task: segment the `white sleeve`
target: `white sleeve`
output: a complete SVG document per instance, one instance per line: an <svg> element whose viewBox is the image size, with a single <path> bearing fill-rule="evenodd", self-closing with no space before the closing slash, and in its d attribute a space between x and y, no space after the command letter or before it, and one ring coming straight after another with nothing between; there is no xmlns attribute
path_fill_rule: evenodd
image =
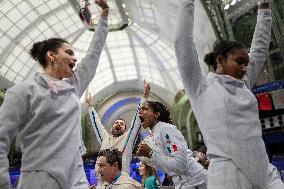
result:
<svg viewBox="0 0 284 189"><path fill-rule="evenodd" d="M268 51L271 38L271 27L272 23L271 14L271 10L269 9L259 9L258 12L257 18L257 22L251 46L250 53L249 55L250 59L248 66L246 77L247 81L245 81L249 89L250 88L251 89L256 81L257 77L261 70L263 65L266 61L268 56Z"/></svg>
<svg viewBox="0 0 284 189"><path fill-rule="evenodd" d="M90 108L88 108L90 119L94 129L97 139L100 144L101 145L104 139L104 138L108 136L108 133L102 124L100 119L97 114L94 108L92 107Z"/></svg>
<svg viewBox="0 0 284 189"><path fill-rule="evenodd" d="M186 171L187 167L187 159L186 154L187 148L185 140L182 134L176 129L167 127L163 129L160 133L158 141L159 140L160 142L158 148L152 148L153 152L151 159L150 157L151 162L155 164L156 166L154 167L159 167L163 169L164 171L172 176L170 173L174 173L176 175L184 175Z"/></svg>
<svg viewBox="0 0 284 189"><path fill-rule="evenodd" d="M127 147L128 154L129 153L131 153L127 155L131 156L133 148L137 138L140 130L141 128L141 124L138 116L140 104L143 102L143 97L138 104L136 111L132 120L131 123L130 127L127 132L127 138L124 145L123 151L125 151Z"/></svg>
<svg viewBox="0 0 284 189"><path fill-rule="evenodd" d="M80 64L79 63L76 70L74 73L73 81L77 89L79 97L80 95L81 97L83 93L93 78L94 78L99 61L100 56L102 52L106 39L108 31L108 22L104 18L100 18L94 34L90 45L86 55L82 60Z"/></svg>
<svg viewBox="0 0 284 189"><path fill-rule="evenodd" d="M202 73L198 60L198 56L195 43L194 44L193 38L194 16L194 0L180 0L179 10L178 13L179 13L177 23L177 27L175 39L175 51L177 59L177 64L182 81L186 91L188 95L192 97L199 96L203 90L203 83L206 81Z"/></svg>
<svg viewBox="0 0 284 189"><path fill-rule="evenodd" d="M0 108L0 164L0 189L11 189L9 171L8 172L9 167L9 162L7 157L10 147L11 141L13 137L18 132L19 128L25 124L26 120L27 109L27 105L26 100L22 94L17 91L12 89L6 92L4 101Z"/></svg>

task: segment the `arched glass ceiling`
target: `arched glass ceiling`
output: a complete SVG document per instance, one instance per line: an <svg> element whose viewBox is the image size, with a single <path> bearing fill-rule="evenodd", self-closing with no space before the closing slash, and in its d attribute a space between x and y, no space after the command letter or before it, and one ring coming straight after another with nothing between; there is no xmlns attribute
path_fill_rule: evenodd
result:
<svg viewBox="0 0 284 189"><path fill-rule="evenodd" d="M95 94L112 84L130 80L137 80L142 82L144 78L174 94L179 90L183 88L179 77L172 43L175 29L175 23L177 11L177 2L166 0L160 3L154 0L130 0L126 1L108 0L111 8L109 22L111 27L104 50L102 54L95 78L91 83L89 87L89 92ZM93 34L93 31L88 30L80 19L78 12L84 5L85 1L65 0L23 1L18 0L2 0L0 7L0 75L14 83L18 83L25 79L32 77L35 71L39 69L39 65L29 57L28 52L32 44L37 41L52 37L59 37L67 39L72 45L78 58L79 62L86 52ZM196 33L200 34L200 36L196 36L198 49L202 57L209 48L215 39L212 29L207 29L210 25L205 13L201 6L197 3L198 22L203 24L198 24ZM94 5L90 0L90 10L93 16L92 18L95 25L100 11ZM125 29L119 30L120 26L130 24Z"/></svg>

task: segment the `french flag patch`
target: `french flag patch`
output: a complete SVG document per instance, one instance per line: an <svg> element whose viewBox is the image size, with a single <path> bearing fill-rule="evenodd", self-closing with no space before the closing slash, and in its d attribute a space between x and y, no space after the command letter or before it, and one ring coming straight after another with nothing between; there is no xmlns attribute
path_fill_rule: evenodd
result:
<svg viewBox="0 0 284 189"><path fill-rule="evenodd" d="M176 145L174 144L172 145L173 151L174 152L178 151L178 149Z"/></svg>

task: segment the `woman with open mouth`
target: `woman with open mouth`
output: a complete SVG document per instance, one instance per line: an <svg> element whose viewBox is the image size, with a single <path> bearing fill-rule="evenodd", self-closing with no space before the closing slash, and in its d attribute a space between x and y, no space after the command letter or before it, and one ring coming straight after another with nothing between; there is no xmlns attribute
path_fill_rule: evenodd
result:
<svg viewBox="0 0 284 189"><path fill-rule="evenodd" d="M68 42L59 38L51 38L34 44L30 51L31 56L42 66L44 72L37 72L33 78L26 81L7 90L5 98L0 110L0 189L11 189L8 169L9 165L7 155L10 143L14 135L19 132L21 140L22 157L21 162L21 170L20 179L18 185L18 189L38 189L44 187L46 189L68 189L89 188L88 182L84 170L82 156L85 152L85 148L81 136L80 105L81 107L80 98L83 93L95 75L97 66L99 62L99 58L104 46L108 31L108 23L107 21L109 9L105 0L96 0L96 4L102 9L100 18L87 53L78 66L76 71L73 71L76 61L73 50Z"/></svg>
<svg viewBox="0 0 284 189"><path fill-rule="evenodd" d="M207 177L206 171L194 158L191 151L189 150L186 142L182 134L172 123L169 110L167 106L159 102L153 101L146 101L141 104L139 114L139 116L143 129L150 128L151 134L142 141L139 145L136 155L140 157L140 160L145 162L156 169L159 168L166 172L169 175L173 177L173 181L176 189L206 189Z"/></svg>

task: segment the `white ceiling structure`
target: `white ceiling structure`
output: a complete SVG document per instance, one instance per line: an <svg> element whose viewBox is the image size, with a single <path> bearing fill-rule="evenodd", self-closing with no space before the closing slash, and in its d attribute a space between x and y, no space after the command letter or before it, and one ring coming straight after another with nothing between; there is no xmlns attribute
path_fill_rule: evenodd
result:
<svg viewBox="0 0 284 189"><path fill-rule="evenodd" d="M102 96L113 91L123 89L142 90L143 82L144 79L148 80L157 88L152 90L164 100L169 102L173 101L175 95L179 90L183 88L177 68L175 55L173 46L174 34L176 26L177 7L178 1L166 0L108 0L110 7L109 26L110 30L103 53L102 53L95 77L89 86L88 91L93 95ZM16 84L26 79L31 78L40 67L28 54L29 50L34 42L46 39L52 37L57 37L64 38L72 44L79 64L81 58L85 55L94 31L88 29L87 25L80 20L78 10L85 6L86 0L0 0L0 79ZM196 1L196 8L195 39L201 63L204 55L208 52L216 39L208 18L199 1ZM92 15L92 24L96 25L100 10L96 6L92 0L89 0L89 8Z"/></svg>

